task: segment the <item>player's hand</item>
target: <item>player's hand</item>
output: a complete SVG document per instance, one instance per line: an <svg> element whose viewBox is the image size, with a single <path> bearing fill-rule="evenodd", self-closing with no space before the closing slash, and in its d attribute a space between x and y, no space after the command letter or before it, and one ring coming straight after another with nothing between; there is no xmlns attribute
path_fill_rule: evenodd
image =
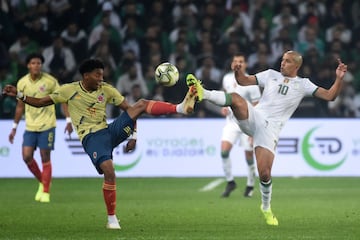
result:
<svg viewBox="0 0 360 240"><path fill-rule="evenodd" d="M6 85L3 89L3 94L9 96L16 97L17 95L17 90L15 86L10 85Z"/></svg>
<svg viewBox="0 0 360 240"><path fill-rule="evenodd" d="M127 143L125 147L124 145L123 152L125 153L129 153L135 150L136 146L136 139L130 139Z"/></svg>
<svg viewBox="0 0 360 240"><path fill-rule="evenodd" d="M338 66L336 70L336 73L337 77L342 78L343 78L347 71L347 65L342 62L341 59L338 59Z"/></svg>
<svg viewBox="0 0 360 240"><path fill-rule="evenodd" d="M71 138L71 134L73 131L73 127L71 122L68 122L65 127L64 132L64 133L68 133L70 140Z"/></svg>
<svg viewBox="0 0 360 240"><path fill-rule="evenodd" d="M15 135L16 134L16 130L14 127L11 131L11 133L10 133L8 138L10 143L13 144Z"/></svg>

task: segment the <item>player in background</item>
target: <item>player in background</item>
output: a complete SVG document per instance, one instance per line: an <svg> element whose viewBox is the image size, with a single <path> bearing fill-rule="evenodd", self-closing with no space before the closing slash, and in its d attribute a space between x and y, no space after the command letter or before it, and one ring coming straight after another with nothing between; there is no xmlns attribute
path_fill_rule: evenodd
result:
<svg viewBox="0 0 360 240"><path fill-rule="evenodd" d="M230 152L234 144L239 140L245 151L245 157L248 169L247 173L247 182L244 194L245 197L251 197L253 193L255 181L255 172L254 155L252 145L252 138L242 132L238 125L230 107L224 107L222 110L223 115L226 116L226 123L223 128L221 140L221 155L224 172L227 183L225 190L222 194L222 197L229 197L231 192L236 189L237 185L232 174L232 163L230 157ZM259 100L261 95L259 87L254 85L250 86L241 86L237 83L233 71L232 71L223 76L223 88L226 93L237 93L255 106ZM234 70L236 65L241 65L241 70L246 74L247 65L246 56L242 53L237 53L232 57L231 66L231 71Z"/></svg>
<svg viewBox="0 0 360 240"><path fill-rule="evenodd" d="M307 95L311 95L315 97L329 101L335 100L341 90L343 79L348 67L338 59L338 65L335 72L336 77L332 86L328 89L317 86L308 79L297 76L299 70L303 61L302 57L298 52L292 51L288 51L283 54L280 68L280 72L272 69L265 70L254 75L245 75L241 69L241 65L237 65L234 72L237 82L241 85L258 85L264 88L258 104L254 107L238 94L215 90L210 90L204 89L199 80L192 74L187 74L187 83L189 87L195 86L198 101L207 100L219 106L231 106L238 123L243 132L253 137L253 142L260 183L261 201L262 203L260 208L268 225L276 226L279 224L271 209L272 185L272 181L271 172L280 131L299 105L302 99Z"/></svg>
<svg viewBox="0 0 360 240"><path fill-rule="evenodd" d="M29 105L25 105L23 102L18 100L17 102L13 125L8 138L11 144L13 144L17 128L25 110L25 119L26 127L23 135L22 154L23 159L29 169L39 182L39 186L35 196L35 200L44 203L50 203L50 188L52 177L51 152L54 148L55 137L56 117L55 106L48 106L40 108L33 107ZM42 65L44 61L44 57L38 53L32 53L27 56L26 63L29 72L18 80L17 87L20 91L27 95L40 98L52 93L59 87L58 81L51 75L42 71ZM35 148L40 148L40 153L42 165L42 172L34 158ZM71 122L66 125L66 131L72 132ZM68 117L66 105L62 108Z"/></svg>
<svg viewBox="0 0 360 240"><path fill-rule="evenodd" d="M115 213L116 207L116 185L115 172L112 159L112 152L115 147L130 137L124 149L125 152L129 152L135 149L136 143L136 120L141 114L146 113L154 116L168 114L187 114L193 111L195 101L194 88L190 88L182 103L176 105L165 102L159 101L141 99L131 106L127 102L124 97L112 85L105 83L103 78L104 70L104 65L102 61L95 59L87 59L78 67L83 80L62 85L54 92L41 98L36 98L26 95L19 91L13 86L9 85L5 86L3 93L11 96L15 96L25 103L37 107L42 107L51 105L55 103L67 103L71 119L77 133L85 151L88 154L99 174L104 174L104 180L102 189L108 216L107 229L121 229L118 218ZM111 123L107 125L106 116L106 104L112 104L119 107L124 112L120 115Z"/></svg>

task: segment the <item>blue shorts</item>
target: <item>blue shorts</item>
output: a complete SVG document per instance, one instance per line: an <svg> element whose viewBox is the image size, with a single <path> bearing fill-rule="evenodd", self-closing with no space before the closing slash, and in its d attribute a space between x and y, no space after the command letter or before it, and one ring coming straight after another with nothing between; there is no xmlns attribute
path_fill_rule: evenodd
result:
<svg viewBox="0 0 360 240"><path fill-rule="evenodd" d="M126 111L119 116L111 123L106 128L93 133L90 133L83 138L82 144L85 151L91 159L99 174L104 174L99 165L104 161L112 159L112 153L114 148L124 141L130 136L133 131L134 127L134 122L129 116Z"/></svg>
<svg viewBox="0 0 360 240"><path fill-rule="evenodd" d="M25 147L32 147L36 149L37 146L41 149L50 150L54 150L55 134L55 128L50 128L50 129L40 132L28 131L26 130L23 135L23 142L22 146Z"/></svg>

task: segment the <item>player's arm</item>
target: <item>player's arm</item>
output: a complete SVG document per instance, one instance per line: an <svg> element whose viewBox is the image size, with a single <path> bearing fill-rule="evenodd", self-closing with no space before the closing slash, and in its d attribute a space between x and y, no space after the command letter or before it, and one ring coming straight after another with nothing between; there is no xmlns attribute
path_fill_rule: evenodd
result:
<svg viewBox="0 0 360 240"><path fill-rule="evenodd" d="M245 75L245 74L241 69L241 65L236 65L234 69L234 75L236 80L238 84L243 86L250 85L255 85L257 84L256 77L253 75Z"/></svg>
<svg viewBox="0 0 360 240"><path fill-rule="evenodd" d="M25 106L25 104L23 102L19 100L17 103L15 113L13 125L11 131L9 135L9 142L12 144L14 140L14 136L15 137L18 124L21 119L24 112Z"/></svg>
<svg viewBox="0 0 360 240"><path fill-rule="evenodd" d="M332 101L336 99L340 92L342 87L343 79L347 70L347 65L343 64L339 58L338 60L338 66L336 70L336 78L334 84L330 87L332 88L327 89L320 87L315 91L314 96L328 101Z"/></svg>
<svg viewBox="0 0 360 240"><path fill-rule="evenodd" d="M29 105L36 107L41 107L48 106L54 104L53 100L49 97L51 96L46 96L42 98L36 98L24 95L22 92L18 92L16 87L11 85L6 85L3 90L3 94L10 96L16 97L23 102Z"/></svg>
<svg viewBox="0 0 360 240"><path fill-rule="evenodd" d="M62 103L61 106L66 118L66 124L64 132L65 133L67 132L69 136L70 138L71 136L72 131L73 133L73 128L72 123L68 109L68 105L66 103Z"/></svg>

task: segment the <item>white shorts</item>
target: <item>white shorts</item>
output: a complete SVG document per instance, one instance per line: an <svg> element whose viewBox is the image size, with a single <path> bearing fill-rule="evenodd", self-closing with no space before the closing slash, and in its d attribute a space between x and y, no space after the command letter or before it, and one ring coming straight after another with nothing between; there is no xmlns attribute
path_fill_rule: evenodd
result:
<svg viewBox="0 0 360 240"><path fill-rule="evenodd" d="M221 140L224 141L230 142L233 146L239 139L239 145L243 147L245 151L251 151L253 150L251 142L249 140L249 136L243 133L239 127L236 122L232 121L227 121L226 124L223 129L222 134Z"/></svg>
<svg viewBox="0 0 360 240"><path fill-rule="evenodd" d="M249 115L248 119L244 120L237 120L238 123L242 131L248 135L253 137L253 146L254 148L258 146L263 147L275 154L280 132L282 128L282 124L266 120L264 116L259 112L247 101Z"/></svg>

